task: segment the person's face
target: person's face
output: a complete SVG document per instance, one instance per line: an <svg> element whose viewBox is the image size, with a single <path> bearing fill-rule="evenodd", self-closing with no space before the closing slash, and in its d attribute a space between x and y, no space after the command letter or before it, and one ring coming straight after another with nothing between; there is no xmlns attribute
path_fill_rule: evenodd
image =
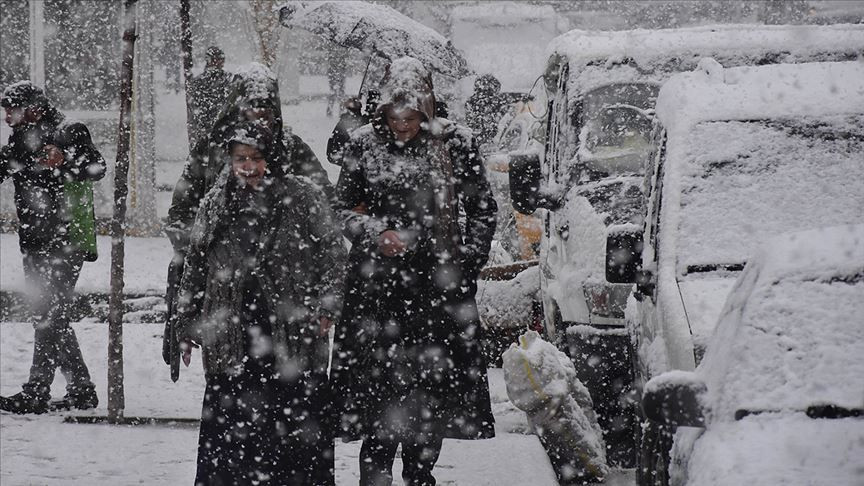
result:
<svg viewBox="0 0 864 486"><path fill-rule="evenodd" d="M248 108L243 111L243 116L245 120L255 122L266 128L268 130L275 133L276 126L276 120L275 115L271 109L267 108Z"/></svg>
<svg viewBox="0 0 864 486"><path fill-rule="evenodd" d="M5 121L10 127L14 127L20 125L28 123L34 123L39 120L40 117L38 111L30 108L20 107L5 107Z"/></svg>
<svg viewBox="0 0 864 486"><path fill-rule="evenodd" d="M388 126L398 142L407 142L413 139L419 132L424 118L421 112L410 109L396 109L390 106L385 113Z"/></svg>
<svg viewBox="0 0 864 486"><path fill-rule="evenodd" d="M255 147L238 143L233 145L231 151L231 160L233 173L243 187L258 188L266 172L267 168L266 160L261 152Z"/></svg>

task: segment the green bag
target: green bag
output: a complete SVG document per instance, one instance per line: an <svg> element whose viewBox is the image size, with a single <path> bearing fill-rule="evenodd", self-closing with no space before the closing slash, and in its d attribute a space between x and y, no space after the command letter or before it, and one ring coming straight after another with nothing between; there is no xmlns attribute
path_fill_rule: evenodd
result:
<svg viewBox="0 0 864 486"><path fill-rule="evenodd" d="M93 190L93 185L91 181L73 181L64 183L64 191L68 222L67 236L69 243L77 247L84 255L84 260L89 262L96 261L98 257L95 227L95 216Z"/></svg>

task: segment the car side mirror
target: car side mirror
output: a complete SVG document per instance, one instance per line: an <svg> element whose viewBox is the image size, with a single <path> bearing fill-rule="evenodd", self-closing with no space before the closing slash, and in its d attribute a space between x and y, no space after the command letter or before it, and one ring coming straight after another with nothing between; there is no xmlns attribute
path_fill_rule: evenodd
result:
<svg viewBox="0 0 864 486"><path fill-rule="evenodd" d="M539 208L554 210L560 207L560 197L543 190L541 186L542 173L539 153L533 152L510 152L509 157L509 186L512 205L519 212L530 216Z"/></svg>
<svg viewBox="0 0 864 486"><path fill-rule="evenodd" d="M643 394L642 404L645 415L648 419L662 424L678 426L705 427L704 412L705 408L702 404L702 398L707 391L707 387L703 380L694 372L676 371L670 371L653 378L646 383Z"/></svg>
<svg viewBox="0 0 864 486"><path fill-rule="evenodd" d="M611 226L607 232L606 249L606 280L611 283L637 283L641 276L641 257L643 246L642 230L638 226L632 225Z"/></svg>

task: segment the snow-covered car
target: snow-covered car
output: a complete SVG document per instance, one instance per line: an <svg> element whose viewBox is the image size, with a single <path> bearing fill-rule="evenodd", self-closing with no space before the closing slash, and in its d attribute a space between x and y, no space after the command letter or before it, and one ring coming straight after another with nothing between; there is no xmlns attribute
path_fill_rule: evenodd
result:
<svg viewBox="0 0 864 486"><path fill-rule="evenodd" d="M647 209L643 181L659 139L652 135L654 106L660 86L674 74L694 69L703 57L712 57L725 66L738 66L857 59L864 48L864 25L806 26L725 25L678 29L605 32L571 32L553 40L545 79L550 95L547 141L544 156L521 164L511 161L510 181L514 207L527 213L538 210L544 224L540 250L541 295L547 339L566 349L574 360L582 382L591 390L609 446L620 449L609 454L611 461L626 463L632 455L634 430L633 409L626 398L631 388L631 349L624 327L625 307L633 285L607 281L605 274L605 254L607 231L642 226Z"/></svg>
<svg viewBox="0 0 864 486"><path fill-rule="evenodd" d="M608 237L606 278L610 281L637 284L626 310L628 332L636 350L633 356L636 388L649 379L669 370L692 371L701 360L725 300L750 255L767 239L786 232L863 222L864 218L864 65L861 61L727 68L707 59L696 72L675 75L662 88L658 98L652 164L646 175L648 213L643 227L624 225L612 228ZM643 484L657 484L657 475L664 475L669 432L648 422L642 427L639 475Z"/></svg>
<svg viewBox="0 0 864 486"><path fill-rule="evenodd" d="M674 437L669 483L676 486L736 486L744 484L797 486L862 484L864 477L864 325L864 224L815 229L771 238L750 260L735 283L724 306L704 358L695 372L669 371L646 383L644 408L651 419L674 426L680 425Z"/></svg>

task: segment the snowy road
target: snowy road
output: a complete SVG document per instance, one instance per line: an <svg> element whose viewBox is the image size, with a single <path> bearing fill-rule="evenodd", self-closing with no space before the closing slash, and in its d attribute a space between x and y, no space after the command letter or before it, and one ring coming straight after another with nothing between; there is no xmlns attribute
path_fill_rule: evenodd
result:
<svg viewBox="0 0 864 486"><path fill-rule="evenodd" d="M198 427L117 426L72 424L63 423L64 415L20 416L1 414L0 419L0 482L5 486L32 485L74 485L191 484L194 477ZM527 427L524 417L506 398L501 370L494 368L491 372L492 397L498 438L482 441L446 441L435 472L440 485L493 486L513 485L551 486L556 484L552 469L536 437L522 433ZM124 327L126 416L198 418L204 385L199 354L193 356L193 366L184 370L178 383L171 383L167 367L161 361L161 325L137 324ZM32 350L32 328L26 323L0 323L0 394L16 393L27 374ZM105 415L107 326L97 323L79 323L74 325L102 402L94 414ZM359 443L337 444L337 485L357 484ZM619 473L604 483L619 486L632 485L632 474ZM58 377L53 388L53 396L62 396L66 382ZM401 466L397 458L394 474L399 477Z"/></svg>

